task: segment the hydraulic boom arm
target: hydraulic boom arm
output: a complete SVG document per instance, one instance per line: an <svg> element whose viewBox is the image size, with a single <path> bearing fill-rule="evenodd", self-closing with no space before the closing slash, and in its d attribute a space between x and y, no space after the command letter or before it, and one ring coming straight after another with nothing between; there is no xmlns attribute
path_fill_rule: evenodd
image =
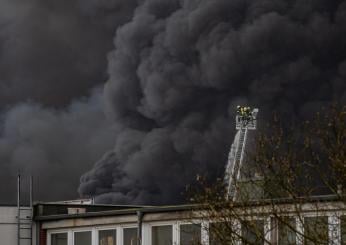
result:
<svg viewBox="0 0 346 245"><path fill-rule="evenodd" d="M256 116L257 118L258 109L251 110L250 107L245 107L237 106L236 125L237 133L236 135L230 151L226 168L225 179L224 179L227 189L227 199L231 198L235 200L237 193L237 182L239 181L244 157L247 138L248 134L248 130L255 130L257 125Z"/></svg>

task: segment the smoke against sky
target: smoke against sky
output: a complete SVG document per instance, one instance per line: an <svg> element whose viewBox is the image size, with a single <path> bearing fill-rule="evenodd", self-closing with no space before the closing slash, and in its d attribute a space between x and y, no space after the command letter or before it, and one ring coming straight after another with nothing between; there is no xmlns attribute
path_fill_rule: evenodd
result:
<svg viewBox="0 0 346 245"><path fill-rule="evenodd" d="M258 106L261 110L262 120L276 110L289 120L301 117L310 110L316 110L334 100L346 102L346 82L345 78L346 58L346 3L342 1L286 1L202 0L197 1L147 0L138 7L131 21L118 29L115 38L115 48L109 56L108 70L110 77L105 87L106 112L122 129L117 135L114 149L108 153L93 168L81 178L80 194L96 196L99 202L150 203L169 203L181 201L184 186L193 181L196 173L222 176L234 130L233 113L236 104L245 103Z"/></svg>
<svg viewBox="0 0 346 245"><path fill-rule="evenodd" d="M1 179L15 182L17 170L21 172L23 176L33 174L36 185L36 198L44 198L44 200L56 200L76 197L76 189L81 171L86 171L114 142L114 130L112 124L105 119L102 108L102 98L100 90L95 90L89 98L75 101L64 110L57 110L46 108L37 104L29 103L19 104L4 114L3 130L0 145ZM0 191L15 201L15 183L11 186L1 184ZM24 191L29 189L23 186Z"/></svg>
<svg viewBox="0 0 346 245"><path fill-rule="evenodd" d="M0 0L0 194L0 202L15 202L15 176L19 170L24 175L34 174L36 198L43 200L52 200L78 197L77 190L80 175L90 167L114 142L112 127L103 112L102 86L107 77L107 53L113 48L112 41L116 28L130 19L137 3L136 0L109 0L105 1L93 0ZM94 87L99 87L98 91L93 91Z"/></svg>
<svg viewBox="0 0 346 245"><path fill-rule="evenodd" d="M0 0L0 7L0 92L0 105L30 100L47 105L59 106L68 104L71 100L78 96L87 95L89 89L103 82L106 78L106 54L112 47L112 37L118 25L131 18L135 0L113 0L107 1L89 0L85 1L75 0L29 0L25 1L19 0Z"/></svg>
<svg viewBox="0 0 346 245"><path fill-rule="evenodd" d="M5 183L19 169L39 176L39 198L47 200L75 197L79 176L84 172L78 190L81 196L95 196L99 202L161 204L181 201L184 186L193 181L197 173L222 177L229 149L234 133L234 107L242 103L259 106L262 121L275 110L289 120L299 118L311 110L316 110L332 101L346 102L346 1L316 0L312 1L284 0L102 0L76 1L32 0L0 0L0 100L1 104L0 163L1 182ZM93 87L102 87L105 80L104 93Z"/></svg>

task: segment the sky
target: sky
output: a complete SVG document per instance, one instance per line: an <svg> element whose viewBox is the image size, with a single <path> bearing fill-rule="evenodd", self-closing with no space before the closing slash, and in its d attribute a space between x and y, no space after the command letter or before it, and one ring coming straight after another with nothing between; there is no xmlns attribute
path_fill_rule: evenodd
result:
<svg viewBox="0 0 346 245"><path fill-rule="evenodd" d="M287 121L298 121L310 113L334 102L346 104L346 1L334 0L104 0L0 0L0 203L15 202L16 174L34 175L36 200L49 201L94 196L98 202L122 204L170 204L182 202L184 187L194 181L196 174L207 174L212 178L222 177L230 145L234 136L234 116L236 104L244 104L259 107L261 121L266 121L275 110Z"/></svg>

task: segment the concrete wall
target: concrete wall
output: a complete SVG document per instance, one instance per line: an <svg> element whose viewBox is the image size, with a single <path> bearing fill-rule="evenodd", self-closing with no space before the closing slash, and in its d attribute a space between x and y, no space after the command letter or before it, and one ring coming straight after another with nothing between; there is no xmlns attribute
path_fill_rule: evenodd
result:
<svg viewBox="0 0 346 245"><path fill-rule="evenodd" d="M16 245L17 243L17 207L11 206L0 206L0 245ZM25 210L21 211L21 217L26 217L26 216L30 217L31 213L29 210ZM31 245L30 240L21 240L21 241L20 245ZM29 230L23 230L22 235L22 236L26 236L29 237L30 235ZM34 245L36 243L35 236L35 227L33 227L33 236L32 244Z"/></svg>

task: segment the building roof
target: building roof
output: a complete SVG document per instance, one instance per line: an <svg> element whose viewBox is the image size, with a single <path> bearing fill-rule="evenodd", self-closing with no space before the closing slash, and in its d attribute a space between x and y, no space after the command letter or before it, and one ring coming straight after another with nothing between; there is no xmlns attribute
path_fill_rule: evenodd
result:
<svg viewBox="0 0 346 245"><path fill-rule="evenodd" d="M174 212L182 212L202 209L206 206L199 204L192 204L160 206L145 206L123 205L84 205L53 203L38 203L34 205L35 210L34 219L40 221L59 220L63 219L86 218L110 216L127 215L136 215L140 212L146 214L151 213ZM336 195L327 195L325 196L317 196L305 198L284 198L272 200L256 200L245 203L234 203L234 207L248 206L252 207L268 205L269 204L275 204L279 205L282 204L305 203L335 202L345 200L341 197ZM83 209L82 212L69 212L70 208L75 209Z"/></svg>
<svg viewBox="0 0 346 245"><path fill-rule="evenodd" d="M36 213L35 211L34 219L39 221L50 220L71 219L76 218L99 217L106 216L129 215L137 215L138 212L147 213L173 212L180 211L187 211L192 210L199 207L200 205L195 204L187 205L161 206L147 206L107 205L68 205L67 206L59 204L59 206L55 206L51 204L44 204L36 204L35 207ZM75 213L68 213L68 208L86 208L85 212ZM66 211L61 212L62 208Z"/></svg>

